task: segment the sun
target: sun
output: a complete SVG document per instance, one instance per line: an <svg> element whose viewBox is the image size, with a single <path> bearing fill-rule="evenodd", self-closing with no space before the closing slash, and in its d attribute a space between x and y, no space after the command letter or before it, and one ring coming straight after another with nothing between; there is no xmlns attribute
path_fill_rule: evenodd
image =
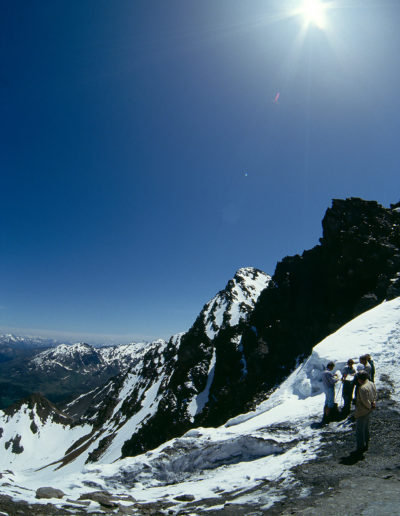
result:
<svg viewBox="0 0 400 516"><path fill-rule="evenodd" d="M327 3L326 3L321 0L303 0L298 12L302 15L305 21L306 25L314 25L320 29L325 29L327 24L327 17L326 12L328 7Z"/></svg>

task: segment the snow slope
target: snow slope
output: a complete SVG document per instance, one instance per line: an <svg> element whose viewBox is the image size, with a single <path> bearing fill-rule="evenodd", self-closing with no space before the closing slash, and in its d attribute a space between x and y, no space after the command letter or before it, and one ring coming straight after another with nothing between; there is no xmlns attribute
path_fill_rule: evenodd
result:
<svg viewBox="0 0 400 516"><path fill-rule="evenodd" d="M47 400L38 395L34 395L19 404L18 410L11 407L6 412L0 411L0 462L3 468L24 469L28 466L35 469L63 457L68 448L76 441L91 432L91 427L87 425L72 426L70 420L61 413Z"/></svg>
<svg viewBox="0 0 400 516"><path fill-rule="evenodd" d="M178 496L191 494L197 500L199 509L204 498L216 499L214 508L218 508L218 495L235 492L232 503L245 503L255 493L248 494L249 489L260 487L257 495L259 504L266 508L279 498L279 491L268 487L268 481L282 479L282 485L292 480L290 468L314 457L320 445L320 431L310 424L320 419L324 400L321 383L321 373L328 360L336 360L336 369L341 369L348 359L369 352L375 358L377 387L388 387L384 374L389 375L395 400L399 402L400 372L397 365L400 358L400 297L390 302L386 302L354 319L315 347L310 357L301 364L266 401L260 404L255 411L232 419L219 428L204 428L192 429L180 438L172 440L145 454L107 464L86 466L79 472L72 463L68 469L54 472L52 468L46 468L38 472L15 470L11 489L7 485L1 488L16 498L33 500L35 489L46 484L61 488L71 499L77 499L82 492L87 492L90 485L92 489L106 489L113 494L123 490L142 502L169 500L178 507L183 504L174 499ZM339 432L343 430L344 422L331 424ZM4 478L5 483L11 479L8 473Z"/></svg>

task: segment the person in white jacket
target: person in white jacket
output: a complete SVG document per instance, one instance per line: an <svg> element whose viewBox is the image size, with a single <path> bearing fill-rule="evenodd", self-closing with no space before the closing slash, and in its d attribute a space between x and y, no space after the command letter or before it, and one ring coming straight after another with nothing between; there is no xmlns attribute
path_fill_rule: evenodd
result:
<svg viewBox="0 0 400 516"><path fill-rule="evenodd" d="M325 370L322 374L322 381L324 388L325 393L325 397L324 416L323 421L327 422L332 409L334 407L335 387L336 382L340 379L333 373L335 363L331 361L327 365Z"/></svg>

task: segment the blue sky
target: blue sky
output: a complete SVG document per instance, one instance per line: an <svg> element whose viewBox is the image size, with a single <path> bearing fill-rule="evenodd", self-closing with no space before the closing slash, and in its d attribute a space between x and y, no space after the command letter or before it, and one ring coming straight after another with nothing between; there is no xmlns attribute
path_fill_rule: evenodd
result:
<svg viewBox="0 0 400 516"><path fill-rule="evenodd" d="M188 329L202 307L242 266L254 266L272 274L278 260L316 245L321 234L321 220L332 198L355 196L377 200L386 206L399 201L400 70L398 64L400 3L388 0L336 1L326 13L327 26L322 30L311 23L306 29L304 16L292 14L303 2L279 0L215 0L46 1L1 3L0 141L1 193L0 329L34 329L83 335L122 335L137 338L163 336Z"/></svg>

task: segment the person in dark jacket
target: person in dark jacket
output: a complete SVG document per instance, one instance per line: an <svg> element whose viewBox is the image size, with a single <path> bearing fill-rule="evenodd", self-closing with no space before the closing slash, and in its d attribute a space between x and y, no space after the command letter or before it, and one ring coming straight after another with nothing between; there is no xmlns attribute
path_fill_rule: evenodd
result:
<svg viewBox="0 0 400 516"><path fill-rule="evenodd" d="M364 368L363 370L367 372L368 378L368 380L371 380L371 376L372 368L367 358L368 355L361 355L359 359L361 364L365 367Z"/></svg>
<svg viewBox="0 0 400 516"><path fill-rule="evenodd" d="M370 354L366 354L365 356L367 361L371 368L370 375L370 382L371 380L374 384L375 372L375 365L373 360L372 359Z"/></svg>
<svg viewBox="0 0 400 516"><path fill-rule="evenodd" d="M342 376L343 388L342 393L343 397L344 405L342 409L342 413L345 417L350 413L351 403L353 393L354 385L354 377L356 373L354 366L354 359L348 359L347 364L342 371Z"/></svg>

